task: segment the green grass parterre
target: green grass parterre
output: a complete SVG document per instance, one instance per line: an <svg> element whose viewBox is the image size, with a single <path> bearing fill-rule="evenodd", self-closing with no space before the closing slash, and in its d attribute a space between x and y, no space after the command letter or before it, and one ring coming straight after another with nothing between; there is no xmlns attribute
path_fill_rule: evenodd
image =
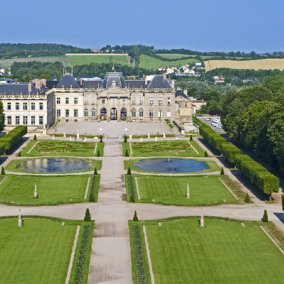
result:
<svg viewBox="0 0 284 284"><path fill-rule="evenodd" d="M282 254L279 250L265 234L260 227L264 224L260 222L237 221L205 217L205 227L201 229L198 225L198 218L193 217L189 218L174 218L169 220L134 222L129 222L130 230L131 244L133 283L150 283L149 280L141 282L136 281L138 272L134 262L139 258L146 259L145 244L142 253L138 255L133 245L134 236L132 227L137 225L141 226L145 225L151 254L151 260L156 284L178 283L226 283L238 284L242 283L246 284L251 283L282 283L284 272L282 268L284 262L284 258ZM273 225L269 224L265 227Z"/></svg>
<svg viewBox="0 0 284 284"><path fill-rule="evenodd" d="M239 203L243 201L240 199L236 199L233 195L224 185L221 180L226 183L229 177L221 176L209 175L193 176L172 177L162 176L153 176L135 175L127 176L126 174L126 185L128 201L133 201L133 194L135 202L150 203L155 203L167 205L180 205L193 206L212 205L228 203ZM189 185L190 193L190 199L186 199L187 185ZM139 201L138 190L140 195L140 199Z"/></svg>
<svg viewBox="0 0 284 284"><path fill-rule="evenodd" d="M98 198L99 185L100 175L83 175L61 176L56 176L50 177L46 176L6 175L1 177L2 179L0 186L0 203L28 205L53 205L63 203L72 203L85 202L89 200L90 193L93 192L96 202ZM35 184L37 185L37 190L40 198L33 198ZM89 177L90 177L90 181L86 200L84 199Z"/></svg>
<svg viewBox="0 0 284 284"><path fill-rule="evenodd" d="M83 226L88 225L93 228L93 222L73 221L39 217L24 217L24 227L20 228L17 227L17 218L0 218L0 243L1 251L0 258L1 264L0 269L1 279L1 283L9 284L20 283L40 283L61 284L65 282L77 225L81 226L79 238L78 247L81 247ZM90 244L92 240L92 230L89 231L86 253L86 260L82 269L84 276L81 282L75 282L72 277L70 283L87 283L88 277L90 253ZM73 270L77 269L78 261L78 250L76 250L75 259ZM64 221L64 226L61 225Z"/></svg>

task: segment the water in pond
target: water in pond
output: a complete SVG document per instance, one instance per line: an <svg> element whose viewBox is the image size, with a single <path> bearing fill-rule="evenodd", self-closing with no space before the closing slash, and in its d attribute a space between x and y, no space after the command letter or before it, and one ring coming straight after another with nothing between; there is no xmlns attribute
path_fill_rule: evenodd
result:
<svg viewBox="0 0 284 284"><path fill-rule="evenodd" d="M24 160L20 162L17 166L17 169L23 170L29 172L45 172L49 173L60 172L72 172L81 171L87 169L91 167L91 162L86 160L69 158L41 158L37 159L29 160Z"/></svg>
<svg viewBox="0 0 284 284"><path fill-rule="evenodd" d="M135 162L134 165L137 168L144 170L144 171L157 172L163 173L164 172L172 173L199 172L203 170L205 170L209 168L207 163L201 161L186 159L179 159L173 158L175 159L147 159Z"/></svg>

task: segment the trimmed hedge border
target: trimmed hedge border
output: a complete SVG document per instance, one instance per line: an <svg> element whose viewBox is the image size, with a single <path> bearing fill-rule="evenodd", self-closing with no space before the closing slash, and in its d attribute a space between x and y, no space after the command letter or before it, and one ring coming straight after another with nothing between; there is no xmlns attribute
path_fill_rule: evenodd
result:
<svg viewBox="0 0 284 284"><path fill-rule="evenodd" d="M261 165L254 160L249 156L245 154L237 147L233 143L229 142L223 137L212 129L207 125L199 121L199 130L205 141L212 147L222 154L229 163L238 168L243 175L251 184L264 193L269 195L274 192L278 192L280 184L279 179L274 175L268 171Z"/></svg>
<svg viewBox="0 0 284 284"><path fill-rule="evenodd" d="M25 126L18 126L9 132L4 136L0 138L0 153L1 155L12 152L15 148L21 144L22 138L27 132L27 127Z"/></svg>

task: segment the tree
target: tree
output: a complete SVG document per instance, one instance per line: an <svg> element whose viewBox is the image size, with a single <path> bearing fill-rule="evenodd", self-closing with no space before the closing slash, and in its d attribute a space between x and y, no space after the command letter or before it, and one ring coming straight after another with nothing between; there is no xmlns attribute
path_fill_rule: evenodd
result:
<svg viewBox="0 0 284 284"><path fill-rule="evenodd" d="M34 140L37 140L37 135L35 133L34 137Z"/></svg>
<svg viewBox="0 0 284 284"><path fill-rule="evenodd" d="M194 136L190 135L190 141L193 141L193 137Z"/></svg>
<svg viewBox="0 0 284 284"><path fill-rule="evenodd" d="M91 215L89 209L90 208L87 208L85 213L84 220L85 221L91 221Z"/></svg>
<svg viewBox="0 0 284 284"><path fill-rule="evenodd" d="M284 195L282 193L281 197L282 201L282 210L284 210Z"/></svg>
<svg viewBox="0 0 284 284"><path fill-rule="evenodd" d="M250 203L251 202L250 197L248 193L246 193L244 201L246 202L244 203Z"/></svg>
<svg viewBox="0 0 284 284"><path fill-rule="evenodd" d="M205 149L204 153L204 157L208 157L208 153Z"/></svg>
<svg viewBox="0 0 284 284"><path fill-rule="evenodd" d="M128 136L126 135L124 135L123 139L124 137L124 143L127 143Z"/></svg>
<svg viewBox="0 0 284 284"><path fill-rule="evenodd" d="M220 173L220 175L224 175L224 168L222 166Z"/></svg>
<svg viewBox="0 0 284 284"><path fill-rule="evenodd" d="M131 168L129 167L128 166L127 175L131 175Z"/></svg>
<svg viewBox="0 0 284 284"><path fill-rule="evenodd" d="M263 221L261 222L268 222L268 217L267 210L264 210L264 212L263 216L261 220Z"/></svg>
<svg viewBox="0 0 284 284"><path fill-rule="evenodd" d="M97 175L98 173L96 167L94 170L94 175Z"/></svg>
<svg viewBox="0 0 284 284"><path fill-rule="evenodd" d="M0 102L0 131L3 131L5 124L5 117L4 113L3 104L1 100Z"/></svg>
<svg viewBox="0 0 284 284"><path fill-rule="evenodd" d="M125 157L129 157L129 152L127 148L125 151Z"/></svg>
<svg viewBox="0 0 284 284"><path fill-rule="evenodd" d="M100 142L102 143L103 141L103 135L99 135Z"/></svg>
<svg viewBox="0 0 284 284"><path fill-rule="evenodd" d="M138 218L136 210L135 210L133 218L133 221L137 222L138 220L139 222Z"/></svg>
<svg viewBox="0 0 284 284"><path fill-rule="evenodd" d="M100 150L97 150L97 157L100 157Z"/></svg>
<svg viewBox="0 0 284 284"><path fill-rule="evenodd" d="M5 170L3 166L1 169L1 175L5 175Z"/></svg>

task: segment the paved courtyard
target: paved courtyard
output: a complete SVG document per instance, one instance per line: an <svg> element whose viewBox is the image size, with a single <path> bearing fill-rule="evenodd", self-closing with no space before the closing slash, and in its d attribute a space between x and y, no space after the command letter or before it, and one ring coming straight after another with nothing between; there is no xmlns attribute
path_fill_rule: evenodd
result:
<svg viewBox="0 0 284 284"><path fill-rule="evenodd" d="M166 123L158 123L120 122L114 121L106 122L108 121L98 122L73 122L60 122L56 125L55 129L50 129L49 133L58 133L75 134L88 135L92 135L96 136L102 134L106 137L113 138L121 138L125 134L131 135L154 134L179 134L179 130L175 127L172 129L169 128Z"/></svg>

